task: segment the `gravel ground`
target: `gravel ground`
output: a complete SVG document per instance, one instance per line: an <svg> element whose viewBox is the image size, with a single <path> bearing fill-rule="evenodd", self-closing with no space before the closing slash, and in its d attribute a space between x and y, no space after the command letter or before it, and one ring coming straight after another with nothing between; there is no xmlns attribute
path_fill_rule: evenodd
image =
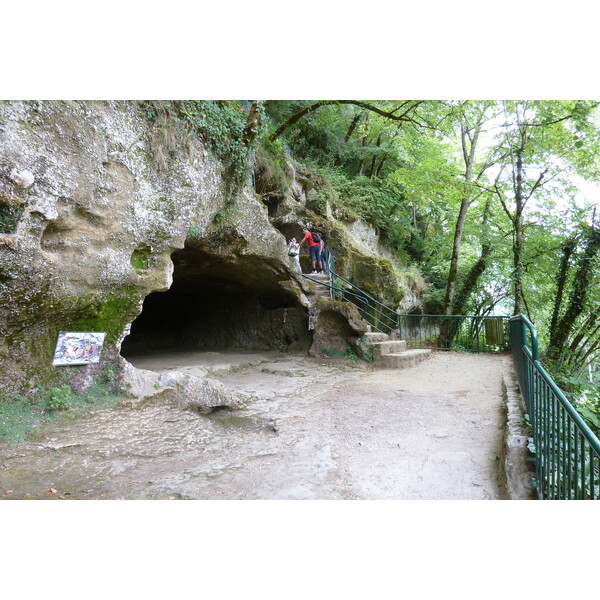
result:
<svg viewBox="0 0 600 600"><path fill-rule="evenodd" d="M256 400L244 409L235 411L220 410L209 415L179 408L172 400L159 398L117 407L56 423L15 447L0 447L0 498L106 499L505 499L501 454L502 438L505 425L501 384L503 373L511 368L507 356L436 353L418 366L402 370L377 370L368 365L348 361L273 354L230 354L213 352L130 360L136 366L156 369L181 368L221 380L226 386L255 395Z"/></svg>

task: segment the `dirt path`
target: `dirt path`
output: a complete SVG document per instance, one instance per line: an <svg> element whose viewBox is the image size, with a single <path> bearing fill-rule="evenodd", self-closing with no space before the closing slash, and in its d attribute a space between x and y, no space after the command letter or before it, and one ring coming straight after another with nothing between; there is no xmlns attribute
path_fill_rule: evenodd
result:
<svg viewBox="0 0 600 600"><path fill-rule="evenodd" d="M0 447L0 498L253 499L494 499L506 497L501 481L501 448L504 425L501 385L503 371L510 369L508 359L502 356L437 353L420 365L406 370L374 370L368 365L290 356L206 353L178 357L189 371L207 372L226 385L256 395L259 399L241 411L219 411L207 416L178 408L172 401L158 399L98 412L56 424L15 448ZM177 357L171 356L150 366L168 368L177 365Z"/></svg>

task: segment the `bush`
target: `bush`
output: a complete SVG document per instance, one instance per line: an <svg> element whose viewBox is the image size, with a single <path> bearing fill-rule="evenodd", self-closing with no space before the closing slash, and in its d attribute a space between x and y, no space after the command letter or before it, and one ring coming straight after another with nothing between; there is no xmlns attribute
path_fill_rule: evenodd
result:
<svg viewBox="0 0 600 600"><path fill-rule="evenodd" d="M318 168L313 166L324 180L320 193L332 204L334 216L342 220L350 221L356 219L360 219L376 227L389 244L397 249L401 248L410 237L412 229L410 214L404 203L401 191L378 180L372 180L366 177L351 178L344 174L341 169L329 168Z"/></svg>
<svg viewBox="0 0 600 600"><path fill-rule="evenodd" d="M259 145L256 152L255 175L255 191L259 194L279 194L283 196L291 180L291 176L286 167L286 159L281 144L273 143L270 144L263 141Z"/></svg>
<svg viewBox="0 0 600 600"><path fill-rule="evenodd" d="M567 398L593 432L600 437L600 382L596 376L591 383L586 376L581 374L577 376L571 374L566 367L559 368L551 360L547 360L546 365L551 375L559 387L565 394Z"/></svg>
<svg viewBox="0 0 600 600"><path fill-rule="evenodd" d="M6 441L12 444L18 443L28 434L50 421L58 418L71 417L79 412L91 409L100 410L114 406L124 394L120 387L114 369L108 368L94 377L94 384L87 389L85 396L80 396L67 384L47 390L41 389L29 396L3 395L0 391L0 442Z"/></svg>
<svg viewBox="0 0 600 600"><path fill-rule="evenodd" d="M72 398L74 393L68 385L64 385L59 388L54 388L50 390L47 402L47 411L67 411L72 409Z"/></svg>

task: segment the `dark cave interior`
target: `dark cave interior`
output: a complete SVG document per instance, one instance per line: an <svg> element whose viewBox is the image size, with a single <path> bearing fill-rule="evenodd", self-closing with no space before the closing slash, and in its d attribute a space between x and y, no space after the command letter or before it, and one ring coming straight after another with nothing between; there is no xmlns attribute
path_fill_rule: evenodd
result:
<svg viewBox="0 0 600 600"><path fill-rule="evenodd" d="M125 357L146 352L174 351L245 350L275 350L299 352L308 351L312 342L312 334L308 329L308 312L281 283L289 279L289 275L270 266L258 257L237 257L230 262L195 247L187 247L172 254L174 266L173 283L168 291L150 293L144 301L142 311L132 324L130 333L123 342L120 353Z"/></svg>

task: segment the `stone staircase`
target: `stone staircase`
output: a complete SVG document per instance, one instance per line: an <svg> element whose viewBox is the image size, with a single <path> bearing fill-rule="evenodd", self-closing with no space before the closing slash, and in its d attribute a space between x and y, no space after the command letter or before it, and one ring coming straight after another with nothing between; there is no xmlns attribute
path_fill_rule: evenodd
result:
<svg viewBox="0 0 600 600"><path fill-rule="evenodd" d="M331 299L330 298L330 287L327 285L319 285L311 282L311 286L312 285L317 296L327 300ZM306 274L312 279L314 279L325 284L329 284L329 274L324 273L318 274L310 275L312 274Z"/></svg>
<svg viewBox="0 0 600 600"><path fill-rule="evenodd" d="M414 366L421 362L430 356L432 350L426 349L407 349L405 340L392 340L387 334L381 333L370 332L363 335L369 342L372 348L374 365L381 368L396 369L401 369Z"/></svg>
<svg viewBox="0 0 600 600"><path fill-rule="evenodd" d="M374 365L381 368L396 369L401 369L414 366L429 357L431 350L425 349L414 349L408 350L406 346L406 341L402 340L392 340L387 334L370 331L364 335L372 349ZM316 296L328 300L330 299L330 288L325 285L321 285L312 283L312 287ZM310 275L309 273L309 277L325 284L329 283L329 274L320 274Z"/></svg>

